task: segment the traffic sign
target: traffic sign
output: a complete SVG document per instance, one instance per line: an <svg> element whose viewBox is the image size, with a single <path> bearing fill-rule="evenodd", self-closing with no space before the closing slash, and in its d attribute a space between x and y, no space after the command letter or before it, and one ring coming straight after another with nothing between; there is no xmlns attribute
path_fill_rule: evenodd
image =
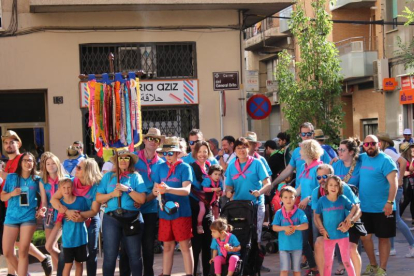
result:
<svg viewBox="0 0 414 276"><path fill-rule="evenodd" d="M266 118L270 115L271 111L271 103L269 99L264 95L255 95L250 98L247 102L247 112L250 116L251 117L256 120L261 120Z"/></svg>
<svg viewBox="0 0 414 276"><path fill-rule="evenodd" d="M213 72L213 91L230 90L239 90L239 72Z"/></svg>

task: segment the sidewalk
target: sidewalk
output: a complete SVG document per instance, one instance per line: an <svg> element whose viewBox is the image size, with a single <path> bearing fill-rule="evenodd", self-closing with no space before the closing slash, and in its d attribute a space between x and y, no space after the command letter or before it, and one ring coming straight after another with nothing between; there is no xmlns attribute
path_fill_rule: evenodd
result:
<svg viewBox="0 0 414 276"><path fill-rule="evenodd" d="M393 276L410 276L414 275L414 258L406 258L404 257L408 250L408 246L405 239L401 233L397 229L397 235L395 239L395 248L398 255L389 257L388 270L388 275ZM275 254L268 254L265 256L264 265L265 266L271 269L271 272L265 273L261 273L262 276L272 276L279 275L279 257L277 253ZM176 252L174 255L174 264L172 274L172 276L181 276L185 274L184 272L182 258L180 252ZM155 275L161 274L162 270L162 254L156 254L154 267ZM40 276L44 275L40 264L33 264L29 266L29 271L32 276ZM367 255L364 252L362 253L363 271L368 263ZM100 257L98 261L98 271L97 275L102 275L102 263L103 259ZM409 219L409 212L408 208L404 216L406 221L411 223L411 219ZM0 275L2 276L7 274L7 269L0 269ZM337 262L334 265L332 276L336 270ZM84 269L83 275L86 275L86 269ZM116 269L115 275L118 275L118 269ZM377 248L377 241L375 241L375 245ZM74 275L74 269L71 274ZM412 231L413 235L414 231Z"/></svg>

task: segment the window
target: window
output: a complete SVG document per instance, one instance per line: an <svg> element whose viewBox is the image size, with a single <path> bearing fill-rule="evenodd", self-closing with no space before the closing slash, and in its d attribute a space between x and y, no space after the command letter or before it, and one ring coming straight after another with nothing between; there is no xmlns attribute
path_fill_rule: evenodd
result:
<svg viewBox="0 0 414 276"><path fill-rule="evenodd" d="M272 81L276 81L276 75L277 59L273 59L268 61L267 61L266 65L267 73L267 80Z"/></svg>
<svg viewBox="0 0 414 276"><path fill-rule="evenodd" d="M0 30L4 29L3 28L2 15L2 3L1 2L3 1L0 0Z"/></svg>
<svg viewBox="0 0 414 276"><path fill-rule="evenodd" d="M366 137L367 135L376 134L378 129L378 119L364 119L363 121L362 119L363 133L363 137Z"/></svg>
<svg viewBox="0 0 414 276"><path fill-rule="evenodd" d="M197 78L196 65L196 56L195 43L188 42L178 43L141 43L119 44L88 44L80 45L80 68L81 74L100 74L110 72L108 57L110 53L114 53L114 68L115 72L137 71L142 70L147 74L148 78L156 79L157 78Z"/></svg>
<svg viewBox="0 0 414 276"><path fill-rule="evenodd" d="M392 25L386 25L386 30L388 31L392 30L397 29L398 15L398 3L397 5L398 0L386 0L386 21L390 22L394 22L393 23Z"/></svg>

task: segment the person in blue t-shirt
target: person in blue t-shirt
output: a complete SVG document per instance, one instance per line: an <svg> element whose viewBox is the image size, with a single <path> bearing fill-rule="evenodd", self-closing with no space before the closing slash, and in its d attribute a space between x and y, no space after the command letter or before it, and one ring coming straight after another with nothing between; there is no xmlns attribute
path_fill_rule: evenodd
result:
<svg viewBox="0 0 414 276"><path fill-rule="evenodd" d="M211 243L212 257L209 264L214 263L214 272L217 276L221 276L222 269L222 265L228 264L228 271L227 276L232 276L235 271L237 263L240 258L241 247L240 243L235 235L230 233L232 231L233 227L227 223L227 220L223 218L219 218L212 223L210 227L211 231L211 234L213 238Z"/></svg>
<svg viewBox="0 0 414 276"><path fill-rule="evenodd" d="M203 190L206 194L206 198L210 203L214 219L218 219L220 214L219 201L220 197L223 192L223 184L221 179L223 178L223 168L219 165L213 165L209 167L208 173L208 177L204 179L201 185L203 188Z"/></svg>
<svg viewBox="0 0 414 276"><path fill-rule="evenodd" d="M69 276L73 265L73 261L75 261L75 268L76 266L75 275L82 275L83 269L83 264L88 258L88 252L87 247L88 239L88 235L84 218L79 221L65 220L63 214L59 214L55 224L58 226L62 226L62 244L64 255L64 263L63 276ZM81 212L89 210L87 203L85 198L76 196L73 195L73 181L69 178L64 178L59 181L59 190L63 196L60 202L68 209L79 213Z"/></svg>
<svg viewBox="0 0 414 276"><path fill-rule="evenodd" d="M386 270L390 249L390 243L389 238L396 236L395 199L398 187L397 172L396 163L387 155L379 150L380 146L378 138L373 135L369 135L364 139L363 146L366 153L360 155L361 162L360 175L359 194L361 202L362 220L369 235L361 238L368 256L370 263L366 269L365 273L377 273L377 275L386 275ZM379 242L379 254L381 262L378 266L374 252L374 247L372 239L372 234L377 235Z"/></svg>
<svg viewBox="0 0 414 276"><path fill-rule="evenodd" d="M337 243L341 253L343 263L349 276L355 276L355 270L350 258L349 249L349 233L339 230L344 224L348 227L351 227L353 217L357 211L357 207L343 195L343 188L344 184L341 179L337 176L330 175L327 179L327 182L324 189L325 196L322 196L318 201L317 207L315 211L315 220L324 239L324 257L325 261L324 270L324 275L331 275L335 247ZM323 221L322 223L321 216L323 216Z"/></svg>
<svg viewBox="0 0 414 276"><path fill-rule="evenodd" d="M288 276L289 268L293 266L293 272L294 276L301 276L301 267L300 267L302 255L303 239L301 231L305 230L309 227L307 218L305 213L295 205L296 191L292 186L286 186L281 189L280 194L281 200L283 204L282 208L276 212L272 225L273 231L279 232L279 241L280 269L280 276ZM292 258L292 266L289 263Z"/></svg>
<svg viewBox="0 0 414 276"><path fill-rule="evenodd" d="M192 275L194 266L192 255L192 249L190 240L192 236L192 216L189 197L191 186L193 179L191 169L189 165L178 159L178 154L181 152L178 137L167 137L164 142L161 151L168 161L155 166L155 168L152 172L151 177L154 182L153 194L158 198L160 207L159 212L159 224L158 239L164 243L163 258L163 275L171 275L174 255L175 242L179 242L181 252L183 256L184 267L186 275Z"/></svg>
<svg viewBox="0 0 414 276"><path fill-rule="evenodd" d="M146 196L146 187L140 175L135 170L135 165L138 159L138 156L125 150L120 150L116 156L112 157L114 165L114 172L109 172L104 175L98 187L96 195L96 201L100 203L107 203L103 220L103 239L105 240L103 248L104 252L103 271L103 275L113 275L115 271L119 247L121 242L125 245L125 250L129 258L129 264L132 275L141 275L142 271L141 252L141 243L143 224L142 216L135 204L141 205L145 202ZM133 223L134 227L139 227L137 232L130 233L126 233L124 228Z"/></svg>
<svg viewBox="0 0 414 276"><path fill-rule="evenodd" d="M6 258L7 263L11 265L18 275L27 275L29 255L29 247L33 234L36 229L36 218L39 216L44 217L46 207L42 207L37 213L36 211L38 204L36 194L40 192L42 202L46 202L46 192L39 185L40 179L35 173L36 162L34 156L29 152L24 152L19 160L16 171L7 175L6 182L1 193L1 201L8 201L8 206L4 223L3 241L3 253ZM15 243L18 236L20 236L19 243L19 261L14 254Z"/></svg>
<svg viewBox="0 0 414 276"><path fill-rule="evenodd" d="M205 141L203 135L203 133L198 129L192 129L189 133L189 137L188 139L190 147L191 150L189 154L181 158L185 164L190 164L196 161L193 156L193 151L197 142L201 141ZM213 157L215 156L211 156L208 160L212 165L216 164L220 164L219 163L216 158Z"/></svg>

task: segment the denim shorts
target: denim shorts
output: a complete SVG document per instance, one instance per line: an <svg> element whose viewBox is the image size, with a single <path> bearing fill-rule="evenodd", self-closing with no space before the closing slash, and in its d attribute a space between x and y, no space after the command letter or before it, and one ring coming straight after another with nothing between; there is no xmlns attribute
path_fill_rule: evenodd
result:
<svg viewBox="0 0 414 276"><path fill-rule="evenodd" d="M295 272L299 272L301 271L301 267L300 267L302 255L302 250L300 249L300 250L279 251L280 259L280 271L289 271L291 266L290 261L292 260L293 267L293 271Z"/></svg>
<svg viewBox="0 0 414 276"><path fill-rule="evenodd" d="M36 226L37 223L36 220L32 220L28 221L19 223L9 224L3 224L6 226L15 228L19 228L23 226Z"/></svg>

